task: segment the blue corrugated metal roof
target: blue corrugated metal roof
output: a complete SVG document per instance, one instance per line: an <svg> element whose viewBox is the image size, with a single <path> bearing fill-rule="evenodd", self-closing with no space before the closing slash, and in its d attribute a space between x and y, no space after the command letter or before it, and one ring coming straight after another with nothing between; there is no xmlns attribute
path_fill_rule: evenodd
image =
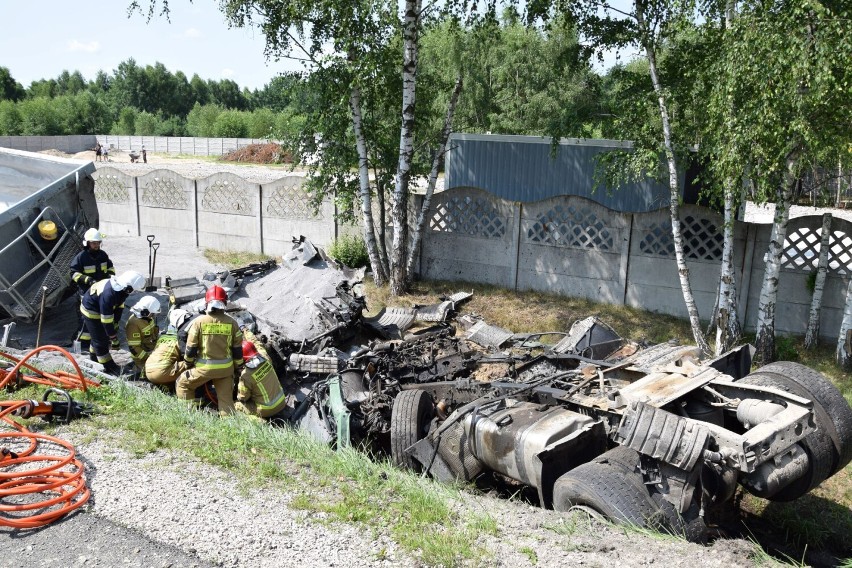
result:
<svg viewBox="0 0 852 568"><path fill-rule="evenodd" d="M631 148L630 142L607 140L577 139L562 139L555 155L551 155L551 138L523 136L465 134L453 133L450 138L445 169L445 188L470 186L484 189L501 198L512 201L533 202L559 195L576 195L586 197L614 210L632 212L656 210L669 204L669 191L667 186L651 179L614 188L595 187L595 155L617 148Z"/></svg>

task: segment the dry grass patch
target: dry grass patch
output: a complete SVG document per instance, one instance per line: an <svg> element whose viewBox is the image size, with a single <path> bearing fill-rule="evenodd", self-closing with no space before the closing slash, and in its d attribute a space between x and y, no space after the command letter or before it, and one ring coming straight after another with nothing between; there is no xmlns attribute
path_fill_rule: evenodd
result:
<svg viewBox="0 0 852 568"><path fill-rule="evenodd" d="M229 269L242 267L254 263L260 263L271 259L271 256L262 254L248 252L226 251L211 249L204 249L204 256L207 260L214 264L225 267Z"/></svg>

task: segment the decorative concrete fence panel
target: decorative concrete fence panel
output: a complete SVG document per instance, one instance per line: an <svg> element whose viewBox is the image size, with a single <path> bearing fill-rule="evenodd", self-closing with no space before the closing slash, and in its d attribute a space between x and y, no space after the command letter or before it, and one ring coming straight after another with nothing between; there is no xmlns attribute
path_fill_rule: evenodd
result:
<svg viewBox="0 0 852 568"><path fill-rule="evenodd" d="M259 184L249 182L235 175L227 173L220 173L196 181L198 201L198 246L224 250L261 252L260 206L260 188Z"/></svg>
<svg viewBox="0 0 852 568"><path fill-rule="evenodd" d="M263 250L265 254L279 255L292 250L292 239L301 235L308 237L316 244L323 246L330 244L335 237L334 205L329 199L322 202L318 210L314 208L311 196L304 188L304 178L300 176L289 176L272 183L263 185L260 213L261 221Z"/></svg>
<svg viewBox="0 0 852 568"><path fill-rule="evenodd" d="M155 234L161 243L170 242L197 245L196 234L197 226L195 184L194 180L184 178L171 170L159 169L137 178L137 184L139 199L140 234Z"/></svg>
<svg viewBox="0 0 852 568"><path fill-rule="evenodd" d="M682 317L687 315L680 284L669 210L633 215L626 304L636 307ZM681 229L685 256L693 294L700 315L708 318L714 308L719 282L723 240L723 219L709 209L693 206L684 206L680 208ZM744 237L740 236L734 248L742 251Z"/></svg>
<svg viewBox="0 0 852 568"><path fill-rule="evenodd" d="M615 304L623 304L628 254L630 227L630 215L611 211L595 202L580 197L560 196L530 204L524 204L522 208L517 289L532 289L597 300Z"/></svg>
<svg viewBox="0 0 852 568"><path fill-rule="evenodd" d="M137 196L135 179L114 168L102 168L93 172L92 176L95 182L94 190L100 217L100 230L109 235L121 236L138 235L139 224Z"/></svg>
<svg viewBox="0 0 852 568"><path fill-rule="evenodd" d="M456 188L434 195L423 239L421 266L425 278L467 281L485 283L514 288L516 283L518 230L520 225L520 210L511 203L494 197L485 191L473 188Z"/></svg>

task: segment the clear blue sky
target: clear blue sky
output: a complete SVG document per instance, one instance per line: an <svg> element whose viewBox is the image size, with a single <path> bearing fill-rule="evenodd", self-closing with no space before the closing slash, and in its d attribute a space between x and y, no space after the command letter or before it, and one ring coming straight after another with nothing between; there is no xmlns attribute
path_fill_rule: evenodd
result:
<svg viewBox="0 0 852 568"><path fill-rule="evenodd" d="M259 31L251 29L229 29L216 1L208 0L170 0L171 22L157 16L149 23L139 13L127 18L127 8L131 0L102 0L98 2L47 0L3 0L0 9L2 28L0 35L0 67L7 67L15 79L27 88L33 80L56 78L63 70L80 71L86 80L92 80L100 69L112 75L119 63L132 57L141 67L161 62L172 72L183 71L190 79L195 72L203 79L231 79L241 87L261 88L280 72L302 69L298 63L288 60L267 62L263 53L264 37Z"/></svg>

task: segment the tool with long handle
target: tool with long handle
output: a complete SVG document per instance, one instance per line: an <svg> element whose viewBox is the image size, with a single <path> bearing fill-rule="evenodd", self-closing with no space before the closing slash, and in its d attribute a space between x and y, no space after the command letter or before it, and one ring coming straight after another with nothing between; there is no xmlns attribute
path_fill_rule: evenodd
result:
<svg viewBox="0 0 852 568"><path fill-rule="evenodd" d="M149 244L148 272L149 274L148 280L148 284L151 285L151 282L153 275L152 259L153 243L155 239L155 235L147 235L147 240Z"/></svg>
<svg viewBox="0 0 852 568"><path fill-rule="evenodd" d="M151 265L150 278L149 276L148 286L146 287L146 291L156 291L157 287L154 283L154 276L156 264L157 251L161 243L152 243L153 257Z"/></svg>
<svg viewBox="0 0 852 568"><path fill-rule="evenodd" d="M47 290L48 290L47 286L42 286L42 293L43 291L41 302L39 316L39 321L37 333L36 346L34 347L38 348L40 344L40 340L44 315L45 303Z"/></svg>

